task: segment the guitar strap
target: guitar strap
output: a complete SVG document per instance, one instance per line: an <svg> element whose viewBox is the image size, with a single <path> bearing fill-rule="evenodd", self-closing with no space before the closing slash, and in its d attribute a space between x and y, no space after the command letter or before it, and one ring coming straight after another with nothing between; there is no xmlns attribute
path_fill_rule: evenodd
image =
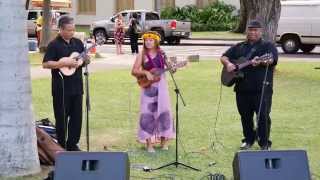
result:
<svg viewBox="0 0 320 180"><path fill-rule="evenodd" d="M148 58L148 62L149 60L155 68L156 66L156 65L153 60L150 56L148 52L147 51L146 56Z"/></svg>
<svg viewBox="0 0 320 180"><path fill-rule="evenodd" d="M163 51L162 50L158 50L157 56L160 52L161 59L160 60L160 64L161 68L164 68L164 64L166 64L167 66L165 59L166 57ZM146 55L148 59L153 65L155 67L157 67L156 63L154 61L150 56L149 53L146 53Z"/></svg>

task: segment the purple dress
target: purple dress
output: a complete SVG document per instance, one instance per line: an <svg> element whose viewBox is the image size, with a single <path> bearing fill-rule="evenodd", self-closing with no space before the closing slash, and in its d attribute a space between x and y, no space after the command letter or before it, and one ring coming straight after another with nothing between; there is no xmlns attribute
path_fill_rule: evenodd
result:
<svg viewBox="0 0 320 180"><path fill-rule="evenodd" d="M167 139L171 139L175 137L175 130L172 116L170 98L168 88L168 84L165 78L165 73L162 73L160 81L152 84L149 88L141 88L140 113L139 117L138 140L142 143L146 143L146 139L151 138L152 143L159 142L160 138L164 137ZM144 62L143 66L145 70L150 70L153 68L164 68L164 61L160 51L155 58L145 57L146 62Z"/></svg>

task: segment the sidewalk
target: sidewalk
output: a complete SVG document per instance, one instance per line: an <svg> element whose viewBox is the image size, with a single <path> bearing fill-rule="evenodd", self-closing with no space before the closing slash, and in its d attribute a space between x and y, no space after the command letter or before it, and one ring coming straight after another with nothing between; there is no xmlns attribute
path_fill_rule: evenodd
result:
<svg viewBox="0 0 320 180"><path fill-rule="evenodd" d="M220 41L243 41L246 39L244 38L229 38L231 39L227 38L217 38L203 37L197 37L199 38L195 37L194 38L192 37L188 40L205 40Z"/></svg>
<svg viewBox="0 0 320 180"><path fill-rule="evenodd" d="M118 55L113 54L109 53L103 53L101 58L99 58L92 60L90 65L89 66L89 73L91 72L95 72L107 70L112 69L130 69L132 66L135 60L135 56L130 54ZM31 79L36 79L50 77L51 75L51 70L47 69L43 69L42 66L38 66L34 67L31 67Z"/></svg>

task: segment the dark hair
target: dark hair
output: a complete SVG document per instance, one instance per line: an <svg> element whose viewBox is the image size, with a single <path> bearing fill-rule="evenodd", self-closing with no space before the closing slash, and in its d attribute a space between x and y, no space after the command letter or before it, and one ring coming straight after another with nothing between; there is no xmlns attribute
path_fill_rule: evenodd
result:
<svg viewBox="0 0 320 180"><path fill-rule="evenodd" d="M67 15L63 15L61 16L60 17L58 23L58 28L65 28L63 27L67 24L73 24L74 19L71 17Z"/></svg>
<svg viewBox="0 0 320 180"><path fill-rule="evenodd" d="M137 17L137 13L133 13L132 16L133 18L137 19L138 15Z"/></svg>

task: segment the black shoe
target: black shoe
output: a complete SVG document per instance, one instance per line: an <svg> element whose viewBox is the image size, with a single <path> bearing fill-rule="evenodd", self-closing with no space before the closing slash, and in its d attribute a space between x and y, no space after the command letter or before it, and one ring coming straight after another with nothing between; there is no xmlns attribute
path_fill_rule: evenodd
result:
<svg viewBox="0 0 320 180"><path fill-rule="evenodd" d="M260 149L263 150L267 151L271 150L271 146L267 145L263 145L265 146L261 146Z"/></svg>
<svg viewBox="0 0 320 180"><path fill-rule="evenodd" d="M69 147L68 146L67 151L81 151L81 150L76 144L75 146Z"/></svg>
<svg viewBox="0 0 320 180"><path fill-rule="evenodd" d="M245 142L240 146L240 150L247 150L251 148L253 144L252 144Z"/></svg>

